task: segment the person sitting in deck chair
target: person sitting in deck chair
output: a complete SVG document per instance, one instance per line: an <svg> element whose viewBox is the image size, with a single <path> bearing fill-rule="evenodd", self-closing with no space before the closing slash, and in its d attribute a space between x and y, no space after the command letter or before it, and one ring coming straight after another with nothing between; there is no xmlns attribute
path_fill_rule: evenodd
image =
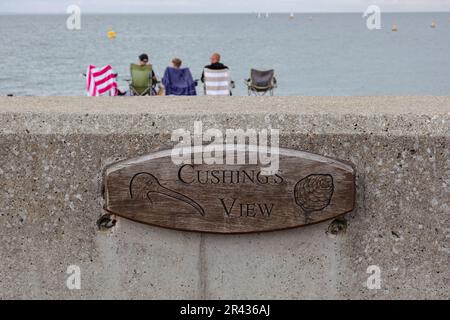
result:
<svg viewBox="0 0 450 320"><path fill-rule="evenodd" d="M138 57L139 59L139 64L142 68L142 66L146 66L148 65L153 66L150 64L149 63L149 58L147 54L143 53ZM153 86L154 85L156 85L158 81L152 66L152 71L151 76Z"/></svg>
<svg viewBox="0 0 450 320"><path fill-rule="evenodd" d="M174 58L172 61L172 67L168 67L166 68L162 82L165 88L165 95L167 96L171 95L178 96L196 96L196 84L192 77L192 75L189 68L181 68L182 62L179 58Z"/></svg>
<svg viewBox="0 0 450 320"><path fill-rule="evenodd" d="M229 69L227 66L220 62L221 58L220 53L213 53L210 59L211 63L210 65L205 66L200 80L204 83L204 87L205 95L232 95L231 89L235 86L231 79Z"/></svg>
<svg viewBox="0 0 450 320"><path fill-rule="evenodd" d="M139 57L139 64L131 64L130 67L131 79L129 80L130 84L129 85L130 89L129 94L133 96L157 95L156 91L155 86L158 82L155 74L152 65L148 63L149 59L147 54L141 54Z"/></svg>

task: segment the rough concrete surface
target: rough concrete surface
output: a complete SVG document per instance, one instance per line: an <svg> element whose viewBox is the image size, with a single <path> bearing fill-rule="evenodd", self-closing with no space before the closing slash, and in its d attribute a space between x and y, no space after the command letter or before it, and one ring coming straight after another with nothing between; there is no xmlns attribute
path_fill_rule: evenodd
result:
<svg viewBox="0 0 450 320"><path fill-rule="evenodd" d="M192 299L215 298L221 299L248 298L266 299L337 298L388 299L448 299L450 288L450 97L376 97L214 98L78 98L0 98L0 299L47 298L80 299L97 298ZM106 166L117 161L171 147L170 134L176 128L193 129L193 120L202 120L205 128L277 128L281 129L280 146L315 153L348 161L354 164L357 174L357 209L346 216L347 225L335 235L326 231L334 226L331 221L293 230L247 235L216 235L174 231L145 225L122 219L109 231L99 231L95 221L103 214L102 175ZM68 265L78 265L81 269L81 290L69 290L66 285ZM366 288L367 267L378 265L381 271L381 290Z"/></svg>

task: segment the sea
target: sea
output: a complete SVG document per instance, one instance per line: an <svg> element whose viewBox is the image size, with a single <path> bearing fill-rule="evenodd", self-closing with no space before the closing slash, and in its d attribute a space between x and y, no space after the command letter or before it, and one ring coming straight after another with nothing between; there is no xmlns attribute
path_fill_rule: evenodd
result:
<svg viewBox="0 0 450 320"><path fill-rule="evenodd" d="M252 67L261 70L274 69L278 81L277 96L355 96L378 95L450 95L450 13L381 13L381 29L370 30L362 13L296 13L291 20L289 13L264 15L259 18L256 14L145 14L81 15L81 30L68 30L66 23L69 15L0 15L0 95L31 96L86 96L84 73L90 64L98 66L111 65L118 74L119 86L126 91L130 63L136 62L140 53L147 53L159 79L174 56L180 58L196 79L200 77L204 65L208 64L212 52L219 52L222 56L222 62L230 68L232 77L236 84L233 94L241 97L249 94L244 80L248 78ZM106 35L112 30L117 34L113 40ZM200 85L197 89L200 96L203 91ZM392 31L392 25L397 25L397 32Z"/></svg>

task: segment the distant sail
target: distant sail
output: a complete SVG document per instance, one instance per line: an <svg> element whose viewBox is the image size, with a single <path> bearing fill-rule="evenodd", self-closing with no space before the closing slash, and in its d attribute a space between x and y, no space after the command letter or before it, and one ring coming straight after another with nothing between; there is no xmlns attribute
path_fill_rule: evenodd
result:
<svg viewBox="0 0 450 320"><path fill-rule="evenodd" d="M269 13L267 12L265 16L267 18L269 18Z"/></svg>
<svg viewBox="0 0 450 320"><path fill-rule="evenodd" d="M295 17L294 13L292 12L289 17L289 19L294 19Z"/></svg>

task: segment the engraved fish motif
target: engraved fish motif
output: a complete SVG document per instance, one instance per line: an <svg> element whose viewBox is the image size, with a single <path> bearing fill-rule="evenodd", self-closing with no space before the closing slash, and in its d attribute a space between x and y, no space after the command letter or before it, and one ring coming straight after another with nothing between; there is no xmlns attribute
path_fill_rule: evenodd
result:
<svg viewBox="0 0 450 320"><path fill-rule="evenodd" d="M194 200L178 192L169 189L161 185L156 177L149 173L137 173L130 181L130 195L132 199L148 199L152 204L153 201L150 195L152 193L156 193L164 195L183 202L193 207L199 213L203 216L205 215L204 209Z"/></svg>
<svg viewBox="0 0 450 320"><path fill-rule="evenodd" d="M330 204L334 189L333 177L328 174L312 174L297 182L294 188L294 195L296 204L302 208L306 215L314 211L320 211L326 208Z"/></svg>

